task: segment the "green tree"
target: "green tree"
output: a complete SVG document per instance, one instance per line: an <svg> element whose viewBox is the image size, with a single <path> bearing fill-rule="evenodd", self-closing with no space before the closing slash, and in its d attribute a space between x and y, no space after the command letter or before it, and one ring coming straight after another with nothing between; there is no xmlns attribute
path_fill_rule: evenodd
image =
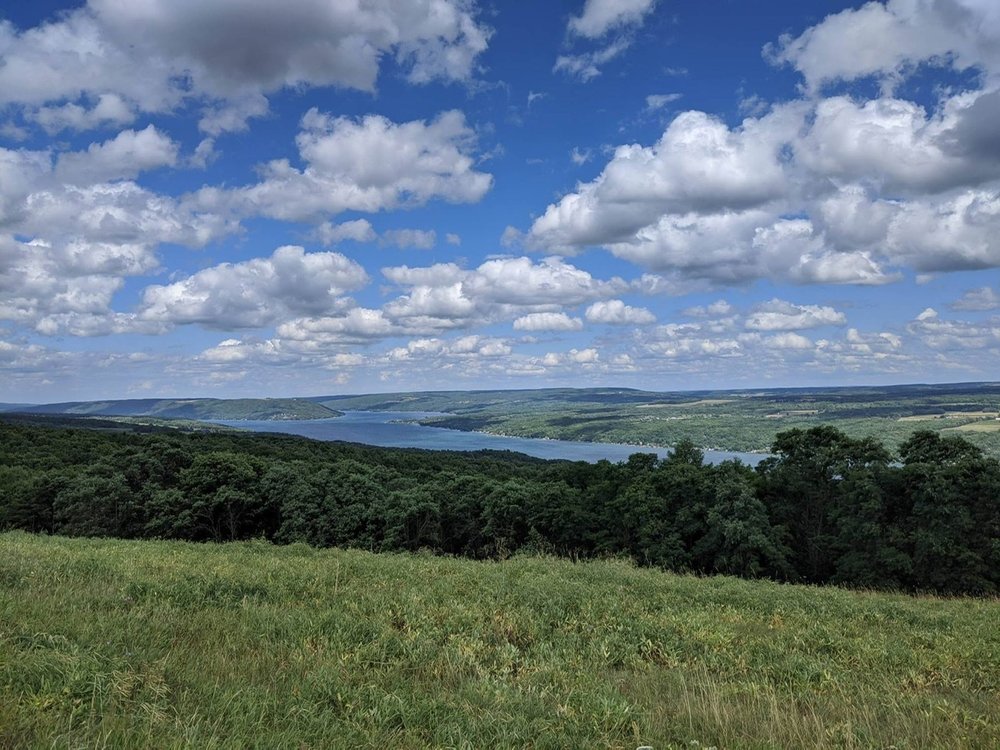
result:
<svg viewBox="0 0 1000 750"><path fill-rule="evenodd" d="M707 513L705 535L695 543L694 558L705 562L705 566L713 572L754 578L764 576L787 578L793 573L789 560L790 552L781 541L779 530L773 525L763 502L758 498L752 470L737 461L725 461L714 470L714 499Z"/></svg>

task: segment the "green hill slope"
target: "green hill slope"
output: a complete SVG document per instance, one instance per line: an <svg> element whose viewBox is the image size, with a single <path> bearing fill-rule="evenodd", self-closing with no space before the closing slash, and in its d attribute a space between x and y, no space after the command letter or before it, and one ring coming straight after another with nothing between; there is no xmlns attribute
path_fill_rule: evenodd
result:
<svg viewBox="0 0 1000 750"><path fill-rule="evenodd" d="M84 402L70 402L30 407L30 413L111 416L138 416L200 420L209 419L232 420L262 420L319 419L341 416L339 412L312 401L304 399L265 398L261 399L143 399Z"/></svg>
<svg viewBox="0 0 1000 750"><path fill-rule="evenodd" d="M577 563L522 557L498 563L249 543L218 545L61 539L16 533L0 535L0 747L490 747L820 747L1000 747L1000 601L943 600L666 574L614 562Z"/></svg>

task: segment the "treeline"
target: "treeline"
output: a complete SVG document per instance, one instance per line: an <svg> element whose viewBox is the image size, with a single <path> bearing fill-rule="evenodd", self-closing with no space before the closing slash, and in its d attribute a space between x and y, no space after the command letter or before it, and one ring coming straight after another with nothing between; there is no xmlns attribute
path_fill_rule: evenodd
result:
<svg viewBox="0 0 1000 750"><path fill-rule="evenodd" d="M915 432L894 457L874 439L852 439L830 426L780 433L773 446L773 455L754 469L735 461L708 466L692 443L680 443L666 460L638 453L622 464L544 461L513 454L487 452L466 454L383 448L313 441L289 436L104 432L0 423L0 526L47 534L223 541L262 537L275 542L390 550L425 550L487 559L527 549L574 557L628 555L639 563L674 570L943 593L994 593L1000 590L1000 463L962 439Z"/></svg>

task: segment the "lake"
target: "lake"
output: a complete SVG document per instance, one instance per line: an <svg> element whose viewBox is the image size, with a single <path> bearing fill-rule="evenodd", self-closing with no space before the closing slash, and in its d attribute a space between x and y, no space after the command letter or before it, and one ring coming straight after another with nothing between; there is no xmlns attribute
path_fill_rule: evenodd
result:
<svg viewBox="0 0 1000 750"><path fill-rule="evenodd" d="M662 457L667 455L670 449L611 443L601 443L510 437L420 425L409 421L443 415L428 412L371 411L348 411L340 418L310 420L212 420L217 423L254 431L293 434L320 440L354 442L383 447L398 447L461 451L492 450L508 450L546 459L563 459L596 462L604 458L613 462L626 460L633 453L656 453ZM735 457L750 465L756 465L766 454L717 451L704 451L706 462L717 463Z"/></svg>

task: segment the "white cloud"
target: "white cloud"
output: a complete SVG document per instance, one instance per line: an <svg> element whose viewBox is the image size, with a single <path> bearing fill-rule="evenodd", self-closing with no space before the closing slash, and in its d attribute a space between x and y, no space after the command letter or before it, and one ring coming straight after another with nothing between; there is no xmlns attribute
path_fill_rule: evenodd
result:
<svg viewBox="0 0 1000 750"><path fill-rule="evenodd" d="M299 318L277 326L278 336L282 339L303 342L309 342L314 345L321 344L358 342L384 337L396 331L392 323L381 310L356 307L339 316L330 316L310 318Z"/></svg>
<svg viewBox="0 0 1000 750"><path fill-rule="evenodd" d="M66 333L87 336L131 330L155 331L157 325L137 322L129 314L111 313L111 303L127 277L148 274L160 267L155 250L163 242L198 247L239 229L235 221L195 208L188 199L166 197L147 190L129 179L140 171L178 163L178 145L152 125L141 131L127 130L106 141L77 152L62 152L56 159L50 151L0 149L0 225L7 234L0 232L0 311L0 315L45 334Z"/></svg>
<svg viewBox="0 0 1000 750"><path fill-rule="evenodd" d="M124 286L124 277L140 275L154 271L160 265L149 247L143 244L87 242L82 240L69 240L54 244L39 240L25 243L0 235L0 320L8 320L31 327L46 335L62 332L88 336L124 330L128 323L127 316L114 315L109 311L114 295Z"/></svg>
<svg viewBox="0 0 1000 750"><path fill-rule="evenodd" d="M387 267L382 269L382 273L389 281L402 286L450 286L463 280L469 274L454 263L441 263L426 267L418 267L412 268L407 266Z"/></svg>
<svg viewBox="0 0 1000 750"><path fill-rule="evenodd" d="M963 153L965 146L949 135L965 119L976 100L967 95L951 99L938 115L930 116L919 104L894 98L880 98L861 103L844 96L825 99L817 103L814 119L807 134L794 144L798 163L816 173L843 182L869 181L883 191L892 195L937 192L959 185L971 185L1000 176L1000 161L984 159L977 153Z"/></svg>
<svg viewBox="0 0 1000 750"><path fill-rule="evenodd" d="M981 287L981 288L970 290L966 292L957 300L951 305L954 310L983 311L1000 309L1000 293L989 287Z"/></svg>
<svg viewBox="0 0 1000 750"><path fill-rule="evenodd" d="M655 6L657 0L586 0L581 15L572 17L568 24L568 30L573 34L592 39L600 37L611 31L625 26L636 25L642 22Z"/></svg>
<svg viewBox="0 0 1000 750"><path fill-rule="evenodd" d="M220 199L233 205L237 212L293 221L318 221L347 210L370 212L419 206L435 197L455 203L478 202L492 186L492 175L475 171L475 136L460 111L446 111L430 122L412 121L398 124L375 114L357 120L326 115L312 109L302 118L302 130L296 140L306 167L299 171L286 160L270 161L263 169L263 181L255 185L219 195Z"/></svg>
<svg viewBox="0 0 1000 750"><path fill-rule="evenodd" d="M791 64L802 73L809 87L814 90L831 81L856 79L874 75L892 80L917 64L926 61L960 70L978 66L993 76L1000 72L1000 6L990 0L889 0L885 3L873 2L829 16L797 37L783 36L777 45L769 45L764 51L774 62Z"/></svg>
<svg viewBox="0 0 1000 750"><path fill-rule="evenodd" d="M429 249L435 247L437 240L437 236L435 230L404 229L386 230L382 235L382 242L403 249L413 248L418 249Z"/></svg>
<svg viewBox="0 0 1000 750"><path fill-rule="evenodd" d="M477 57L486 49L491 31L476 20L474 3L463 0L367 0L363 2L291 0L279 6L265 0L220 0L208 4L191 0L90 0L87 5L48 23L19 32L9 23L0 24L0 49L4 49L5 64L0 70L0 102L39 108L39 116L50 127L98 124L133 107L146 112L169 112L187 99L222 103L207 114L204 126L211 133L244 128L246 117L260 114L262 96L286 87L337 86L374 91L382 57L395 57L411 82L419 84L436 79L464 81L474 76ZM90 111L54 111L48 104L84 106L87 101L97 101ZM120 104L100 98L115 96Z"/></svg>
<svg viewBox="0 0 1000 750"><path fill-rule="evenodd" d="M597 364L600 360L600 355L597 348L589 348L579 349L573 348L566 352L552 352L545 354L537 363L547 368L554 368L579 365L589 368Z"/></svg>
<svg viewBox="0 0 1000 750"><path fill-rule="evenodd" d="M594 181L578 185L576 190L552 205L532 225L529 237L534 244L559 249L625 241L664 215L746 210L782 197L789 188L780 153L801 123L800 107L782 108L758 120L748 119L736 130L701 112L685 112L673 119L655 146L618 146L611 161Z"/></svg>
<svg viewBox="0 0 1000 750"><path fill-rule="evenodd" d="M546 258L537 264L526 257L489 260L482 264L465 280L464 285L471 295L479 299L487 299L495 303L517 305L543 305L550 304L571 306L613 293L626 285L619 279L604 281L596 279L588 272L565 262L558 258Z"/></svg>
<svg viewBox="0 0 1000 750"><path fill-rule="evenodd" d="M512 353L511 348L504 340L473 335L452 339L428 338L410 340L405 346L391 349L385 356L387 361L418 363L433 363L447 370L453 367L452 359L462 361L462 374L479 373L483 360L505 358Z"/></svg>
<svg viewBox="0 0 1000 750"><path fill-rule="evenodd" d="M246 132L249 128L249 120L267 115L269 108L269 103L266 97L258 93L249 93L204 108L199 123L200 130L212 136L216 136L229 132Z"/></svg>
<svg viewBox="0 0 1000 750"><path fill-rule="evenodd" d="M686 308L681 313L687 316L700 318L703 317L716 318L728 315L734 311L733 306L725 300L721 299L704 306L697 306Z"/></svg>
<svg viewBox="0 0 1000 750"><path fill-rule="evenodd" d="M56 164L54 177L61 182L76 185L89 185L121 179L131 179L143 171L177 164L179 145L150 124L142 131L127 130L120 132L115 138L100 144L93 144L84 152L74 152L61 154Z"/></svg>
<svg viewBox="0 0 1000 750"><path fill-rule="evenodd" d="M748 330L767 331L791 331L832 325L837 326L845 325L847 321L846 314L828 306L808 305L799 305L775 298L767 302L757 305L752 313L746 319L745 326Z"/></svg>
<svg viewBox="0 0 1000 750"><path fill-rule="evenodd" d="M168 285L152 285L144 290L138 316L140 320L153 321L167 326L196 323L211 328L234 329L266 326L299 314L322 314L343 306L342 295L367 285L368 277L361 265L339 254L330 252L306 253L300 246L279 247L269 258L258 258L234 264L226 263L200 271L185 279Z"/></svg>
<svg viewBox="0 0 1000 750"><path fill-rule="evenodd" d="M204 138L199 143L192 154L189 158L188 163L192 166L200 169L204 169L219 156L215 148L215 140L212 138Z"/></svg>
<svg viewBox="0 0 1000 750"><path fill-rule="evenodd" d="M928 274L1000 267L1000 250L992 239L1000 229L1000 83L1000 6L986 0L891 0L832 15L794 40L788 36L767 52L775 61L795 64L808 80L809 97L760 109L735 127L700 112L684 112L671 119L658 143L620 145L597 178L579 185L536 217L526 235L506 231L505 239L569 255L596 245L656 273L662 288L691 289L693 284L739 284L761 278L798 284L883 284L900 280L906 267L927 278ZM982 74L967 90L939 88L937 105L918 104L893 94L893 84L906 79L923 63L963 70L975 68ZM875 98L821 94L822 84L870 75L879 76L885 85ZM653 108L667 104L671 95L651 93L647 105Z"/></svg>
<svg viewBox="0 0 1000 750"><path fill-rule="evenodd" d="M401 321L406 326L420 330L429 330L465 327L481 320L484 314L481 304L468 296L461 281L445 286L417 286L411 289L409 293L387 304L384 309L393 319Z"/></svg>
<svg viewBox="0 0 1000 750"><path fill-rule="evenodd" d="M655 7L656 0L587 0L580 16L570 17L567 28L569 38L602 41L601 46L589 51L559 55L553 67L553 72L562 72L586 82L600 75L602 66L624 53L631 45L635 31ZM613 31L616 37L608 39Z"/></svg>
<svg viewBox="0 0 1000 750"><path fill-rule="evenodd" d="M390 281L410 288L407 293L385 305L385 311L397 322L414 330L434 331L512 319L539 312L556 313L563 309L622 291L627 285L620 279L598 280L585 271L556 258L547 258L537 263L526 257L488 260L473 270L464 271L454 264L440 264L427 268L396 267L383 269L383 273Z"/></svg>
<svg viewBox="0 0 1000 750"><path fill-rule="evenodd" d="M1000 138L986 125L1000 109L1000 96L974 92L947 97L933 115L914 103L888 97L862 103L843 97L794 102L732 129L700 112L685 112L673 119L655 146L620 146L597 179L580 184L537 218L526 236L526 245L571 254L596 244L673 282L706 280L719 284L743 283L760 277L800 284L882 284L899 280L902 266L925 274L1000 266L1000 247L992 239L1000 229Z"/></svg>
<svg viewBox="0 0 1000 750"><path fill-rule="evenodd" d="M928 308L907 325L908 332L917 337L931 349L943 351L992 350L1000 350L1000 318L995 317L982 322L975 322L942 319L934 309Z"/></svg>
<svg viewBox="0 0 1000 750"><path fill-rule="evenodd" d="M630 45L630 40L626 38L620 38L597 50L583 53L562 55L558 56L553 67L553 72L562 72L572 76L578 77L585 82L597 77L601 74L600 66L604 65L617 57L627 50Z"/></svg>
<svg viewBox="0 0 1000 750"><path fill-rule="evenodd" d="M81 131L107 126L119 126L131 123L135 118L135 113L127 102L117 94L107 93L98 96L96 102L89 107L70 102L59 106L40 107L31 117L50 135L66 129Z"/></svg>
<svg viewBox="0 0 1000 750"><path fill-rule="evenodd" d="M582 150L575 146L570 153L570 159L572 163L578 166L581 166L589 161L592 157L592 151L589 149L584 149Z"/></svg>
<svg viewBox="0 0 1000 750"><path fill-rule="evenodd" d="M806 337L796 333L791 332L787 332L765 338L762 342L764 346L774 349L799 350L808 350L813 348L813 342Z"/></svg>
<svg viewBox="0 0 1000 750"><path fill-rule="evenodd" d="M655 322L656 318L648 309L626 305L622 300L613 299L611 300L595 302L587 308L585 315L589 322L619 325L643 325Z"/></svg>
<svg viewBox="0 0 1000 750"><path fill-rule="evenodd" d="M373 242L377 236L370 222L365 219L358 219L335 224L328 222L324 222L317 227L315 233L320 242L325 246L333 245L346 240L350 240L361 243Z"/></svg>
<svg viewBox="0 0 1000 750"><path fill-rule="evenodd" d="M1000 266L1000 245L996 241L1000 227L1000 191L993 189L959 191L939 200L927 199L915 200L900 206L889 226L885 242L885 251L895 262L907 264L919 271L932 272L991 268Z"/></svg>
<svg viewBox="0 0 1000 750"><path fill-rule="evenodd" d="M580 350L572 349L567 355L570 360L576 363L584 364L597 362L600 358L597 350L593 348L585 348L587 349Z"/></svg>
<svg viewBox="0 0 1000 750"><path fill-rule="evenodd" d="M683 95L679 93L670 93L668 94L651 94L646 96L645 101L647 110L654 111L662 109L668 105L680 99Z"/></svg>
<svg viewBox="0 0 1000 750"><path fill-rule="evenodd" d="M532 313L518 318L513 321L514 330L533 331L573 331L582 329L584 323L578 318L571 318L566 313L558 312L544 312L540 313Z"/></svg>

